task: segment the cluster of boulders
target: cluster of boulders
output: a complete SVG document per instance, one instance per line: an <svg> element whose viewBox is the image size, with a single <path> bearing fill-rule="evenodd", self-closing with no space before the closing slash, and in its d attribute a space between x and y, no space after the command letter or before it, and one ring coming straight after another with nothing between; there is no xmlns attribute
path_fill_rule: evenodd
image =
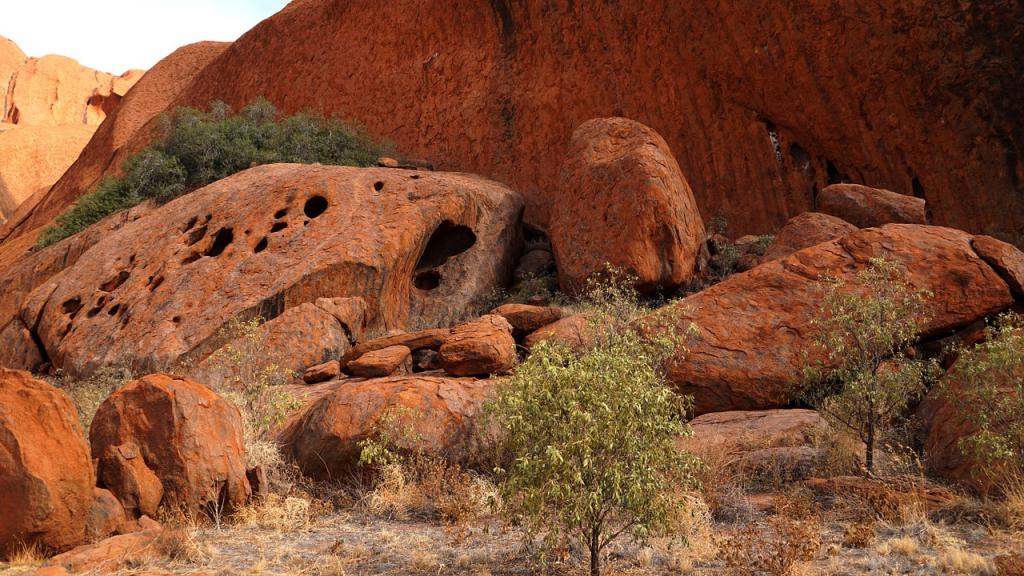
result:
<svg viewBox="0 0 1024 576"><path fill-rule="evenodd" d="M52 367L83 376L106 364L127 364L150 371L178 362L192 379L155 373L133 381L110 395L97 412L86 443L66 395L23 372L5 370L0 378L0 421L9 461L0 463L0 510L11 517L0 537L0 554L30 540L56 551L115 533L134 534L154 529L148 518L166 509L220 516L244 504L266 482L258 470L247 470L240 412L205 386L226 377L216 351L244 348L252 335L230 337L223 329L237 319L262 317L256 336L273 362L302 378L307 405L278 432L284 453L310 477L331 481L354 473L362 442L397 416L432 450L457 457L473 441L478 412L497 381L541 340L556 340L581 350L593 342L593 323L548 302L549 287L576 295L609 265L635 279L635 288L647 295L687 294L635 323L643 331L698 329L666 366L670 386L693 399L695 438L680 443L686 449L752 438L738 449L743 466L758 469L782 458L792 464L789 475L806 476L821 456L822 419L814 412L792 409L806 363L829 361L812 344L823 276L850 280L877 257L900 263L911 286L929 291L931 312L915 354L926 355L1024 298L1024 253L994 238L928 224L924 200L851 184L830 185L818 194L817 212L800 213L773 236L730 239L708 233L683 173L664 141L647 126L615 117L586 122L574 135L550 225L550 238L521 222L523 202L514 191L479 177L417 170L284 165L255 167L160 207L146 207L112 227L108 222L37 254L0 277L18 297L0 306L11 317L0 331L0 364L36 370ZM950 454L966 428L950 423L955 410L938 398L928 398L920 410L930 434L924 447L935 472L970 483L972 462ZM539 293L474 314L496 290L539 283ZM741 265L729 276L717 262L727 246Z"/></svg>

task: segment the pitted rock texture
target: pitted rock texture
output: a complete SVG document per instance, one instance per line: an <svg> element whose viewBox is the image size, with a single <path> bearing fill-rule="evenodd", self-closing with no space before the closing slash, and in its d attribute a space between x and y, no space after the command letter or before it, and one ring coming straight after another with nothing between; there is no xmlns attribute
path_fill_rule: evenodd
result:
<svg viewBox="0 0 1024 576"><path fill-rule="evenodd" d="M869 259L883 257L899 263L905 271L907 281L916 289L929 289L934 295L929 301L930 318L922 335L937 338L1012 306L1014 298L1006 282L973 250L971 234L943 227L895 224L859 231L836 240L814 246L728 278L722 282L655 312L645 322L646 329L654 329L664 321L683 331L695 322L700 334L679 351L669 365L668 381L681 393L693 396L695 414L733 410L756 410L780 407L791 401L802 382L802 369L810 363L825 360L821 349L813 345L813 320L820 312L818 307L824 292L820 277L829 275L851 280L854 274L868 265Z"/></svg>
<svg viewBox="0 0 1024 576"><path fill-rule="evenodd" d="M562 290L571 294L584 290L588 279L606 271L609 266L636 278L637 289L643 292L677 288L694 273L705 234L703 222L689 185L664 139L651 129L637 122L622 118L602 118L586 122L574 131L557 189L552 192L549 231Z"/></svg>
<svg viewBox="0 0 1024 576"><path fill-rule="evenodd" d="M100 456L99 476L102 482L111 479L109 466L117 466L113 476L123 481L105 485L126 507L145 513L151 508L153 491L147 488L151 475L159 479L163 489L159 504L167 509L196 513L208 512L211 506L226 513L246 503L251 493L247 478L242 418L238 408L204 386L190 380L165 374L152 374L131 382L116 391L101 404L95 415L89 434L92 453ZM118 493L127 487L138 491Z"/></svg>
<svg viewBox="0 0 1024 576"><path fill-rule="evenodd" d="M825 188L817 196L817 209L822 212L842 219L860 228L864 228L893 223L916 224L927 224L926 203L924 199L901 194L887 190L852 184L835 184Z"/></svg>
<svg viewBox="0 0 1024 576"><path fill-rule="evenodd" d="M205 105L218 98L237 108L262 95L290 114L310 107L365 123L372 134L390 139L409 155L435 161L440 169L478 173L510 185L528 198L527 221L545 225L563 153L575 128L591 118L613 115L635 119L662 134L675 154L706 220L721 213L735 235L769 233L799 213L814 209L814 194L830 183L850 181L927 198L935 223L976 231L1021 229L1024 222L1022 147L1024 137L1024 51L1020 51L1024 6L1013 0L969 4L915 0L896 4L867 0L806 4L784 0L726 3L716 0L636 2L581 0L573 2L451 0L440 9L434 0L398 0L386 3L301 0L253 28L202 71L171 105Z"/></svg>
<svg viewBox="0 0 1024 576"><path fill-rule="evenodd" d="M27 545L38 545L42 550L61 551L82 543L85 537L87 519L93 500L94 476L87 443L84 438L74 405L65 393L25 372L0 368L0 560Z"/></svg>
<svg viewBox="0 0 1024 576"><path fill-rule="evenodd" d="M355 471L361 450L360 442L380 429L381 419L386 417L402 429L411 429L421 440L428 451L442 456L457 457L466 444L480 408L493 386L493 381L417 376L400 376L356 382L343 382L334 390L315 402L282 432L281 438L285 452L292 457L307 475L319 479L338 479L348 477Z"/></svg>
<svg viewBox="0 0 1024 576"><path fill-rule="evenodd" d="M835 239L857 231L858 227L839 218L818 212L807 212L790 219L778 232L759 260L763 262L779 259L802 249Z"/></svg>
<svg viewBox="0 0 1024 576"><path fill-rule="evenodd" d="M18 205L32 195L47 190L77 158L98 126L116 107L131 87L141 78L143 71L132 70L118 76L92 70L67 57L52 55L30 59L10 40L0 37L0 159L0 224L13 214Z"/></svg>
<svg viewBox="0 0 1024 576"><path fill-rule="evenodd" d="M412 317L431 325L443 325L506 282L520 245L521 197L501 185L470 175L382 169L289 165L269 165L250 169L161 206L103 238L74 263L31 293L20 313L23 322L37 335L52 363L74 374L88 373L104 364L119 363L145 368L171 365L180 358L199 362L219 346L217 333L231 318L258 315L270 321L292 308L324 298L360 296L366 300L368 325L387 328L401 327ZM307 358L305 366L328 358Z"/></svg>

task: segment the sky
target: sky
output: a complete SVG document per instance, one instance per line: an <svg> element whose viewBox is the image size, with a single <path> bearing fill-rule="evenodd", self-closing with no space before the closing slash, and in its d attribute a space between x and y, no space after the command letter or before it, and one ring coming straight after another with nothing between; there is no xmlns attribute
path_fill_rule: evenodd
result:
<svg viewBox="0 0 1024 576"><path fill-rule="evenodd" d="M28 56L39 57L48 54L58 54L70 57L91 68L117 74L132 68L147 69L180 46L202 40L232 41L261 21L284 7L289 0L3 0L0 12L0 34L14 41Z"/></svg>

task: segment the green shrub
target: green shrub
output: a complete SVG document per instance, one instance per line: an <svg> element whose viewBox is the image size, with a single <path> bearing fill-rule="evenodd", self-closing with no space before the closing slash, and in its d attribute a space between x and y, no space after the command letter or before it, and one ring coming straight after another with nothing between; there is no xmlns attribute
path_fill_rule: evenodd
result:
<svg viewBox="0 0 1024 576"><path fill-rule="evenodd" d="M806 398L834 425L849 430L865 443L865 465L868 472L873 470L876 444L905 411L909 404L919 399L925 390L927 380L936 373L935 362L910 359L904 353L915 341L926 322L928 291L914 289L903 278L898 264L884 259L872 259L868 267L856 274L853 287L838 278L826 279L820 318L814 321L814 343L826 357L825 366L810 367L807 372Z"/></svg>
<svg viewBox="0 0 1024 576"><path fill-rule="evenodd" d="M279 162L361 166L371 166L384 151L360 130L335 119L327 119L310 111L281 119L274 106L264 99L259 99L235 114L222 102L211 103L209 111L205 112L191 108L180 108L162 119L163 137L124 163L122 177L104 179L94 190L82 196L74 206L59 216L54 224L42 233L37 245L43 248L81 231L109 215L151 199L164 202L256 165Z"/></svg>
<svg viewBox="0 0 1024 576"><path fill-rule="evenodd" d="M972 434L960 440L960 448L965 454L974 456L981 469L981 474L993 479L1024 473L1024 317L1013 313L1006 313L987 329L987 340L971 348L961 348L949 382L961 382L959 386L946 385L942 392L948 400L958 405L972 407L962 412L975 430Z"/></svg>
<svg viewBox="0 0 1024 576"><path fill-rule="evenodd" d="M620 284L591 285L597 300L591 308L596 336L593 346L581 352L552 343L539 343L511 377L498 384L496 398L486 406L487 427L498 430L497 449L506 464L497 470L504 509L514 524L522 525L530 538L543 534L545 546L554 546L563 534L574 537L590 551L591 574L600 574L601 551L611 542L627 531L639 540L671 530L686 508L680 491L696 486L695 473L701 464L696 458L673 447L675 438L691 433L684 423L687 401L666 388L661 366L680 342L673 334L648 339L620 323L636 305Z"/></svg>

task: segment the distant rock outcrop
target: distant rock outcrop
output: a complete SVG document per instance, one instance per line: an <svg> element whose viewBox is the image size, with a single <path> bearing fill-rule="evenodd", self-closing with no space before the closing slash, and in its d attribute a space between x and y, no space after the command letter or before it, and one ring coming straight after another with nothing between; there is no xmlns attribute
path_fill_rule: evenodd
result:
<svg viewBox="0 0 1024 576"><path fill-rule="evenodd" d="M39 58L28 58L10 39L0 38L0 159L0 224L12 215L21 202L52 185L76 159L98 126L116 107L131 87L141 78L143 71L131 70L118 76L92 70L67 57L50 55Z"/></svg>

